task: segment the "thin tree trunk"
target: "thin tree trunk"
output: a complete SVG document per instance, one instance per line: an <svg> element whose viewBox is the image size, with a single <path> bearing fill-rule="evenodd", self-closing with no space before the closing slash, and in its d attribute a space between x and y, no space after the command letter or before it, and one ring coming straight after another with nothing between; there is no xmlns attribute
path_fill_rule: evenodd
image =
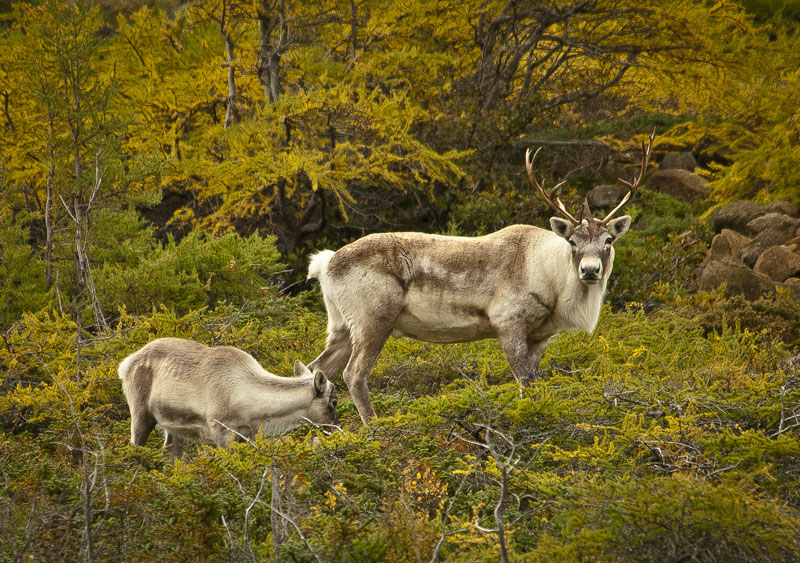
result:
<svg viewBox="0 0 800 563"><path fill-rule="evenodd" d="M46 273L46 285L49 290L53 285L53 236L52 213L53 185L55 170L55 156L52 141L49 146L49 167L46 182L46 196L44 214L45 232L46 236L45 247ZM52 133L52 119L50 125Z"/></svg>
<svg viewBox="0 0 800 563"><path fill-rule="evenodd" d="M288 537L288 532L286 524L280 514L284 512L280 482L280 474L274 465L270 467L271 490L271 527L273 534L273 546L276 561L280 561L279 557L281 548Z"/></svg>
<svg viewBox="0 0 800 563"><path fill-rule="evenodd" d="M108 327L102 311L94 284L91 269L91 264L87 249L89 240L90 226L90 215L92 204L101 184L102 176L99 167L99 152L96 159L95 183L88 202L83 204L83 191L80 186L83 180L83 169L80 157L80 147L76 134L73 138L75 165L75 182L78 188L73 200L71 217L75 223L75 237L76 263L79 283L88 296L96 325L101 331L106 331Z"/></svg>
<svg viewBox="0 0 800 563"><path fill-rule="evenodd" d="M357 55L358 26L357 7L355 0L350 0L351 16L351 28L350 32L351 54L351 63L354 63Z"/></svg>
<svg viewBox="0 0 800 563"><path fill-rule="evenodd" d="M89 237L88 218L83 212L82 205L77 195L74 200L73 212L76 226L75 235L75 242L77 258L77 263L80 282L88 296L92 310L95 322L99 329L106 331L108 326L103 314L94 284L87 248Z"/></svg>
<svg viewBox="0 0 800 563"><path fill-rule="evenodd" d="M225 130L232 124L238 122L238 114L236 110L235 100L236 96L234 53L235 46L231 37L226 28L228 17L228 6L227 2L223 2L222 15L220 21L220 34L225 44L226 52L226 65L228 68L228 90L227 107L224 125Z"/></svg>
<svg viewBox="0 0 800 563"><path fill-rule="evenodd" d="M507 493L508 479L508 473L505 463L498 461L498 468L501 469L502 477L500 492L500 498L494 510L494 515L497 528L497 533L501 551L501 560L505 563L509 563L509 556L504 524L505 498Z"/></svg>

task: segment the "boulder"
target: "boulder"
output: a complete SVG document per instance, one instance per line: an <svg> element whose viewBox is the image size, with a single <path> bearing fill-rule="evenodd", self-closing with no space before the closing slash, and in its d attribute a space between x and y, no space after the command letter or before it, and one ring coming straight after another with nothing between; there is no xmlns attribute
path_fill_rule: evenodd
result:
<svg viewBox="0 0 800 563"><path fill-rule="evenodd" d="M737 257L741 247L751 241L751 239L734 231L727 229L723 229L719 234L715 235L712 241L710 249L708 253L708 258L712 260L725 257Z"/></svg>
<svg viewBox="0 0 800 563"><path fill-rule="evenodd" d="M794 252L799 252L800 254L800 236L796 236L796 237L789 241L784 244L788 249Z"/></svg>
<svg viewBox="0 0 800 563"><path fill-rule="evenodd" d="M712 189L707 185L708 181L698 175L686 170L677 169L661 170L654 173L647 183L648 188L670 195L676 198L688 200L694 202L702 201L710 195Z"/></svg>
<svg viewBox="0 0 800 563"><path fill-rule="evenodd" d="M624 189L611 185L599 185L588 192L586 198L589 204L592 209L609 208L615 207L626 193Z"/></svg>
<svg viewBox="0 0 800 563"><path fill-rule="evenodd" d="M786 229L774 228L767 228L756 235L752 240L741 247L738 257L749 267L753 267L761 254L771 247L780 246L792 239L792 233Z"/></svg>
<svg viewBox="0 0 800 563"><path fill-rule="evenodd" d="M762 274L757 273L735 258L720 258L709 262L700 274L697 284L698 289L705 291L712 291L726 283L725 295L729 297L742 295L749 300L756 300L762 295L775 289L779 284Z"/></svg>
<svg viewBox="0 0 800 563"><path fill-rule="evenodd" d="M760 216L752 220L746 224L747 229L753 234L757 234L768 229L773 229L787 232L787 239L791 239L800 224L800 221L797 219L785 214L776 212L771 212Z"/></svg>
<svg viewBox="0 0 800 563"><path fill-rule="evenodd" d="M784 284L788 287L792 289L796 293L800 293L800 278L792 277L785 280Z"/></svg>
<svg viewBox="0 0 800 563"><path fill-rule="evenodd" d="M792 203L784 201L774 201L767 205L761 205L756 203L744 201L740 201L717 208L712 212L711 217L714 227L715 232L719 232L725 228L730 229L745 234L750 234L747 225L750 221L768 213L776 212L795 217L798 215L798 210Z"/></svg>
<svg viewBox="0 0 800 563"><path fill-rule="evenodd" d="M765 275L776 282L783 282L789 278L800 276L800 255L793 252L785 246L775 246L764 251L759 257L754 267L754 272Z"/></svg>
<svg viewBox="0 0 800 563"><path fill-rule="evenodd" d="M692 152L687 151L680 153L672 153L665 155L659 167L660 170L668 170L679 169L693 172L698 167L698 163Z"/></svg>

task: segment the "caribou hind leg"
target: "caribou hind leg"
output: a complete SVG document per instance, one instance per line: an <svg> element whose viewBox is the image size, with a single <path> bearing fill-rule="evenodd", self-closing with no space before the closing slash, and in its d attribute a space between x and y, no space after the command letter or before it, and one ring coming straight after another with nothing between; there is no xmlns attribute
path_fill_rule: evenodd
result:
<svg viewBox="0 0 800 563"><path fill-rule="evenodd" d="M392 330L391 328L376 334L372 334L369 338L355 343L352 354L343 374L345 382L364 424L367 425L376 414L369 398L367 380L369 374L373 368L382 349Z"/></svg>
<svg viewBox="0 0 800 563"><path fill-rule="evenodd" d="M351 356L353 348L351 343L350 332L346 327L342 328L338 328L330 329L325 349L319 356L308 365L309 370L319 369L329 377L334 375L345 369Z"/></svg>
<svg viewBox="0 0 800 563"><path fill-rule="evenodd" d="M397 319L403 307L403 293L399 285L393 285L393 280L382 286L383 291L376 292L363 300L362 315L347 319L350 330L352 352L343 373L344 379L363 422L366 426L375 415L368 393L367 378L374 366L380 353L393 330Z"/></svg>

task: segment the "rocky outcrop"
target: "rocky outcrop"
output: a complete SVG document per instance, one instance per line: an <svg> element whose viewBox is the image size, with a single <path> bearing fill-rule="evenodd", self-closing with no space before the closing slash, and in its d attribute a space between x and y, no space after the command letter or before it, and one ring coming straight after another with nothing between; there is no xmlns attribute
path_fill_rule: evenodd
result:
<svg viewBox="0 0 800 563"><path fill-rule="evenodd" d="M791 251L796 252L800 250L800 233L796 233L797 236L788 242L783 246L785 246L791 250Z"/></svg>
<svg viewBox="0 0 800 563"><path fill-rule="evenodd" d="M760 256L767 250L773 247L783 245L791 240L800 224L798 220L783 214L769 213L749 222L746 227L750 232L755 233L755 237L741 248L739 254L740 259L749 267L753 267Z"/></svg>
<svg viewBox="0 0 800 563"><path fill-rule="evenodd" d="M800 295L800 222L797 218L797 208L790 203L777 201L765 206L748 202L738 202L718 209L712 215L712 220L718 233L713 239L706 258L695 273L696 288L710 292L724 284L727 296L742 295L748 299L753 300L780 287L791 288Z"/></svg>
<svg viewBox="0 0 800 563"><path fill-rule="evenodd" d="M729 297L742 294L747 300L756 300L763 294L773 291L779 284L762 274L757 273L735 258L729 257L722 257L708 262L699 275L697 283L698 290L711 291L725 284L725 294Z"/></svg>

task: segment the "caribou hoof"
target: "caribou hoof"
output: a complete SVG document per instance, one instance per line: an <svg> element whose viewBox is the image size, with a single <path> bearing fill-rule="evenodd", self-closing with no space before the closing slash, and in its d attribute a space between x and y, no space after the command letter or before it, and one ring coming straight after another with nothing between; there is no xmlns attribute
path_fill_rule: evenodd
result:
<svg viewBox="0 0 800 563"><path fill-rule="evenodd" d="M524 378L521 383L523 387L528 387L537 382L538 380L538 370L534 370L531 374Z"/></svg>

